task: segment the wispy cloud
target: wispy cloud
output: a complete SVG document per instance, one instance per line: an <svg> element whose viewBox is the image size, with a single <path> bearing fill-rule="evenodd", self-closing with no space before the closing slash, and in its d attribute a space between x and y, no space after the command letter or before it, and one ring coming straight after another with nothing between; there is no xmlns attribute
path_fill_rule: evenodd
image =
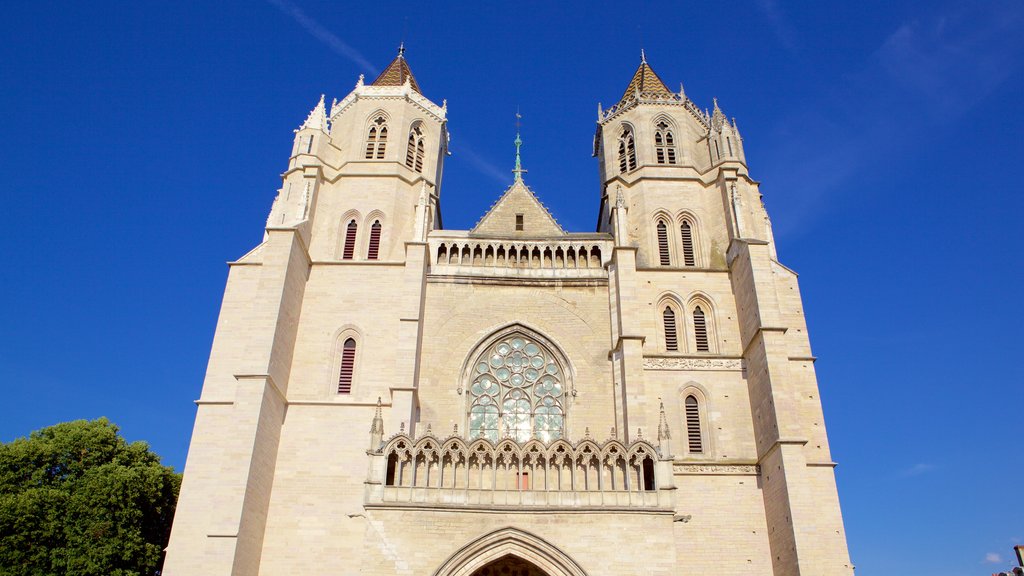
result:
<svg viewBox="0 0 1024 576"><path fill-rule="evenodd" d="M796 37L796 33L794 28L779 6L777 0L759 0L755 3L768 20L776 37L784 48L791 52L796 52L798 48Z"/></svg>
<svg viewBox="0 0 1024 576"><path fill-rule="evenodd" d="M936 469L935 465L927 463L918 463L910 467L900 471L898 475L903 478L918 476L932 471Z"/></svg>
<svg viewBox="0 0 1024 576"><path fill-rule="evenodd" d="M489 160L476 153L473 146L467 144L454 150L452 156L465 158L474 169L483 174L506 186L511 182L511 172L502 170Z"/></svg>
<svg viewBox="0 0 1024 576"><path fill-rule="evenodd" d="M266 0L290 17L315 38L329 47L333 52L350 60L360 68L374 75L379 74L379 69L374 66L358 51L321 25L314 19L309 16L300 8L287 0Z"/></svg>
<svg viewBox="0 0 1024 576"><path fill-rule="evenodd" d="M811 105L782 116L765 165L779 171L763 177L781 190L793 191L785 200L787 219L777 223L776 232L782 235L798 231L833 203L836 192L873 164L909 149L924 138L934 138L937 130L963 121L978 103L997 89L1008 77L1019 72L1024 50L1024 36L1014 32L1024 21L1024 5L1013 2L996 2L987 10L948 9L905 23L892 32L858 71L845 77Z"/></svg>
<svg viewBox="0 0 1024 576"><path fill-rule="evenodd" d="M988 563L995 564L1002 563L1003 560L1000 554L994 552L986 553L984 558L983 563Z"/></svg>

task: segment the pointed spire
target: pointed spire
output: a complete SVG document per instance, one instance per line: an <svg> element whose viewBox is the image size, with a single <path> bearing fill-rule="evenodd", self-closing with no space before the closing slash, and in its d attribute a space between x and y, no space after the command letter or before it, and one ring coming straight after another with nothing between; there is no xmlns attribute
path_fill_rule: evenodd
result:
<svg viewBox="0 0 1024 576"><path fill-rule="evenodd" d="M307 118L300 128L299 130L309 128L319 130L323 132L327 132L327 120L325 106L325 96L322 94L318 103L312 110Z"/></svg>
<svg viewBox="0 0 1024 576"><path fill-rule="evenodd" d="M658 432L658 441L667 440L671 438L663 401L660 404L660 410Z"/></svg>
<svg viewBox="0 0 1024 576"><path fill-rule="evenodd" d="M714 130L720 132L722 128L727 122L726 117L720 108L718 103L717 98L713 98L713 109L711 117L711 125Z"/></svg>
<svg viewBox="0 0 1024 576"><path fill-rule="evenodd" d="M370 433L370 450L375 451L379 449L383 440L383 430L382 407L381 397L378 397L375 414L371 424Z"/></svg>
<svg viewBox="0 0 1024 576"><path fill-rule="evenodd" d="M526 170L522 169L520 150L522 143L520 135L520 121L522 117L517 107L516 118L516 139L513 141L516 147L515 166L513 172L515 175L515 182L522 182L522 174L526 172Z"/></svg>
<svg viewBox="0 0 1024 576"><path fill-rule="evenodd" d="M371 84L375 86L402 86L407 83L418 93L422 93L414 76L404 56L405 49L403 41L399 48L398 54L395 58L379 76Z"/></svg>
<svg viewBox="0 0 1024 576"><path fill-rule="evenodd" d="M658 76L647 62L645 52L641 49L641 62L620 100L620 104L629 100L637 98L642 95L650 94L671 97L672 93Z"/></svg>
<svg viewBox="0 0 1024 576"><path fill-rule="evenodd" d="M671 449L670 432L663 401L659 398L660 407L659 421L657 433L658 449L662 460L667 460L672 459Z"/></svg>

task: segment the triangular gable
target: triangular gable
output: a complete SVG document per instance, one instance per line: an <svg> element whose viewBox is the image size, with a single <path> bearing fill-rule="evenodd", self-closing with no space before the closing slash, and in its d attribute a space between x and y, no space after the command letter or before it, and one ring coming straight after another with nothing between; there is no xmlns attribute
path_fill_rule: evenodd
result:
<svg viewBox="0 0 1024 576"><path fill-rule="evenodd" d="M513 236L518 235L536 237L562 236L566 234L549 212L526 185L518 179L487 212L470 232L476 233ZM517 215L522 215L523 229L517 231Z"/></svg>

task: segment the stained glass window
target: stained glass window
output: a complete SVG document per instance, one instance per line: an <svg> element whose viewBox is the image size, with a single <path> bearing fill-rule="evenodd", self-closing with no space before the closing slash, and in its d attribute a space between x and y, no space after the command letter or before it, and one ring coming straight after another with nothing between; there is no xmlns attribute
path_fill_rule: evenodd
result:
<svg viewBox="0 0 1024 576"><path fill-rule="evenodd" d="M470 438L484 437L496 441L506 435L521 443L533 438L548 442L562 437L564 428L564 384L562 370L551 352L542 344L525 335L513 334L491 345L475 362L471 373L469 422Z"/></svg>

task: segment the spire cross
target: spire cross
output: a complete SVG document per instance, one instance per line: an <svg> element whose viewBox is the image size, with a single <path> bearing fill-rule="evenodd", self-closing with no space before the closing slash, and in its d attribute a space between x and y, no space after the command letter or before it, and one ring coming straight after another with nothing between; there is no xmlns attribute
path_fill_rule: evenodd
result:
<svg viewBox="0 0 1024 576"><path fill-rule="evenodd" d="M521 115L517 106L517 111L515 115L516 119L516 138L514 142L516 148L515 167L513 171L515 175L515 182L522 182L522 174L527 172L521 165L520 149L522 144L522 141L520 137Z"/></svg>

